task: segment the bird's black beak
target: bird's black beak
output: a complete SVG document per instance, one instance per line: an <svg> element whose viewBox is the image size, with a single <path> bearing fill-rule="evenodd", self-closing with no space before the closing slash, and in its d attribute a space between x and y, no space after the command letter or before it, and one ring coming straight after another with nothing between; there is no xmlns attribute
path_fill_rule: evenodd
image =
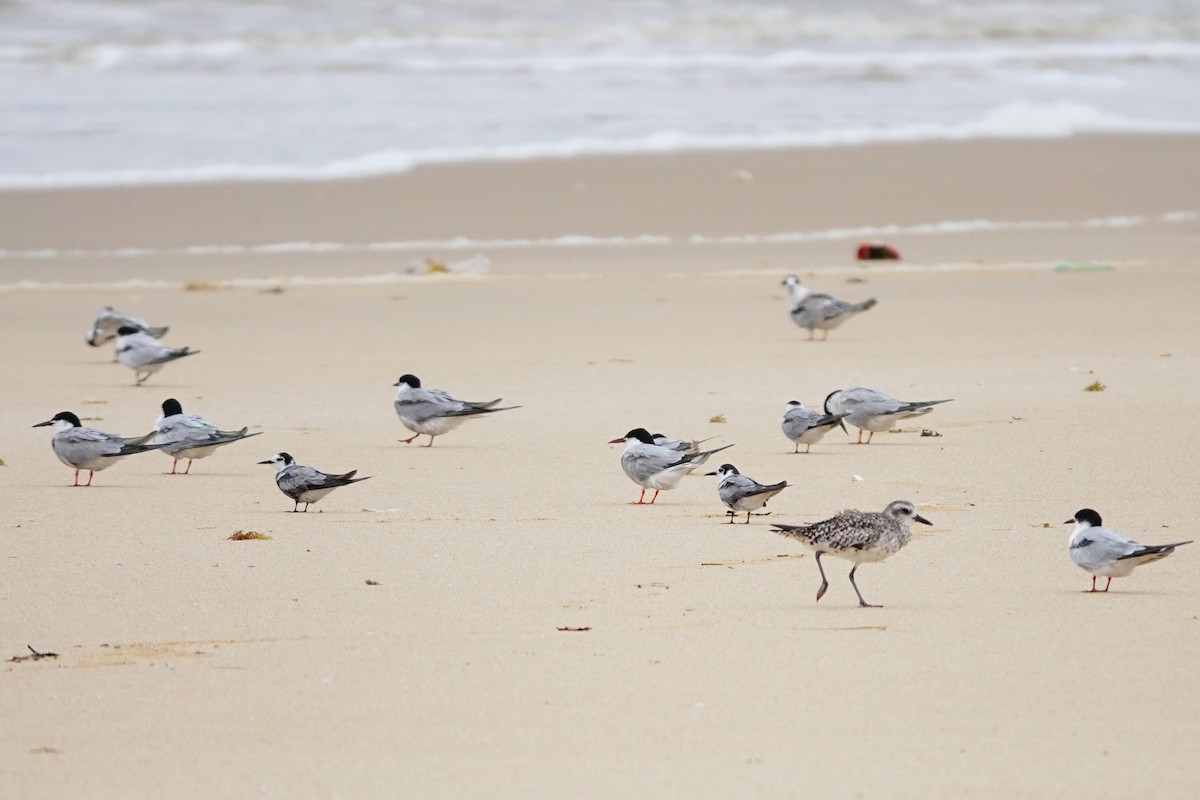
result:
<svg viewBox="0 0 1200 800"><path fill-rule="evenodd" d="M33 428L40 427L49 426L53 425L54 420L49 420L42 422L38 423L32 426Z"/></svg>
<svg viewBox="0 0 1200 800"><path fill-rule="evenodd" d="M391 385L394 387L398 387L400 384L399 380L395 383Z"/></svg>
<svg viewBox="0 0 1200 800"><path fill-rule="evenodd" d="M714 471L712 472L704 473L705 476L715 476L719 474L718 472Z"/></svg>
<svg viewBox="0 0 1200 800"><path fill-rule="evenodd" d="M932 525L933 523L919 514L914 516L914 521L928 525Z"/></svg>
<svg viewBox="0 0 1200 800"><path fill-rule="evenodd" d="M267 465L275 463L271 460L266 460L264 461L257 462L257 464L262 465Z"/></svg>
<svg viewBox="0 0 1200 800"><path fill-rule="evenodd" d="M844 422L844 418L838 420L838 424L841 428L846 434L848 437L848 430Z"/></svg>
<svg viewBox="0 0 1200 800"><path fill-rule="evenodd" d="M1067 520L1060 524L1071 524L1075 523L1076 519L1075 521L1073 518Z"/></svg>

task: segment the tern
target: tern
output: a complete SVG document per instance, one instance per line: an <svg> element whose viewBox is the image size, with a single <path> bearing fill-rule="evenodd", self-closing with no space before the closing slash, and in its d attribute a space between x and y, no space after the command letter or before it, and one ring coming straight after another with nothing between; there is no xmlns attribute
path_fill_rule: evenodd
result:
<svg viewBox="0 0 1200 800"><path fill-rule="evenodd" d="M101 471L113 465L126 456L157 449L159 445L146 443L154 433L139 437L123 437L96 429L82 426L80 419L74 413L65 411L57 414L51 419L37 424L31 427L54 426L55 432L51 440L52 448L60 461L75 470L73 486L90 486L94 472ZM79 484L79 472L85 469L89 472L87 483Z"/></svg>
<svg viewBox="0 0 1200 800"><path fill-rule="evenodd" d="M771 498L783 491L788 485L786 481L768 485L764 485L747 476L741 475L736 467L731 464L723 464L718 470L705 474L719 476L718 495L720 499L729 509L729 523L733 524L736 513L746 511L746 525L750 522L751 512L764 507Z"/></svg>
<svg viewBox="0 0 1200 800"><path fill-rule="evenodd" d="M368 479L373 476L355 477L357 469L343 474L328 474L311 467L296 464L294 458L286 452L281 452L269 459L257 464L274 464L276 468L275 480L279 489L296 503L291 513L299 511L298 507L300 503L304 503L306 513L309 505L318 501L337 488Z"/></svg>
<svg viewBox="0 0 1200 800"><path fill-rule="evenodd" d="M415 435L401 441L408 444L424 433L430 437L427 447L432 447L434 437L448 433L468 419L485 414L514 409L520 406L496 407L502 398L486 402L459 401L442 390L423 388L420 379L411 374L404 374L393 386L397 387L394 403L395 409L401 423Z"/></svg>
<svg viewBox="0 0 1200 800"><path fill-rule="evenodd" d="M793 400L788 402L781 424L782 431L788 439L795 443L795 453L799 452L798 448L801 443L806 444L806 453L810 452L811 445L819 442L829 430L837 426L847 413L825 414L806 408L800 401Z"/></svg>
<svg viewBox="0 0 1200 800"><path fill-rule="evenodd" d="M698 468L713 454L733 446L732 444L711 450L689 454L656 445L651 434L645 428L635 428L622 437L612 440L608 444L624 443L626 447L621 457L621 464L626 476L643 488L636 504L653 504L661 490L672 490L685 475ZM643 500L647 489L655 489L655 494L648 503Z"/></svg>
<svg viewBox="0 0 1200 800"><path fill-rule="evenodd" d="M790 297L800 297L791 308L790 316L796 325L809 331L809 340L815 339L815 330L821 330L823 334L822 340L827 340L829 331L837 328L850 318L875 306L878 302L874 297L859 303L852 303L838 299L826 293L813 293L799 285L798 278L791 284L785 279Z"/></svg>
<svg viewBox="0 0 1200 800"><path fill-rule="evenodd" d="M653 444L687 454L693 454L699 451L702 444L715 438L716 436L698 440L673 438L661 433L652 433Z"/></svg>
<svg viewBox="0 0 1200 800"><path fill-rule="evenodd" d="M116 338L118 329L122 327L133 327L147 334L156 339L160 338L170 330L168 326L158 327L151 326L144 320L130 316L118 311L111 306L105 306L96 315L92 328L88 333L86 338L87 344L93 347L97 347Z"/></svg>
<svg viewBox="0 0 1200 800"><path fill-rule="evenodd" d="M1088 593L1108 591L1113 577L1125 577L1131 574L1136 567L1160 560L1172 554L1175 548L1193 542L1190 540L1161 545L1143 545L1111 529L1104 527L1100 515L1089 507L1081 510L1063 524L1075 523L1075 527L1069 539L1069 552L1073 562L1092 575L1092 586ZM1096 590L1096 579L1099 575L1108 578L1104 590Z"/></svg>
<svg viewBox="0 0 1200 800"><path fill-rule="evenodd" d="M123 326L118 329L116 344L117 361L135 371L135 385L140 385L152 374L158 371L167 363L181 358L199 353L187 347L175 348L168 348L159 343L154 337L131 326Z"/></svg>
<svg viewBox="0 0 1200 800"><path fill-rule="evenodd" d="M162 451L174 459L170 474L189 474L193 459L207 458L219 447L261 434L261 432L247 433L248 427L235 431L221 431L202 417L184 414L180 403L172 397L162 403L162 415L155 423L156 441ZM182 473L175 472L179 459L187 459L188 465Z"/></svg>
<svg viewBox="0 0 1200 800"><path fill-rule="evenodd" d="M865 429L869 434L865 444L870 444L874 433L889 430L899 420L923 415L932 412L932 406L951 401L951 399L912 402L899 400L873 388L858 386L832 392L826 398L824 407L827 414L844 414L845 418L840 423L844 428L846 422L859 428L857 444L862 444L862 433Z"/></svg>

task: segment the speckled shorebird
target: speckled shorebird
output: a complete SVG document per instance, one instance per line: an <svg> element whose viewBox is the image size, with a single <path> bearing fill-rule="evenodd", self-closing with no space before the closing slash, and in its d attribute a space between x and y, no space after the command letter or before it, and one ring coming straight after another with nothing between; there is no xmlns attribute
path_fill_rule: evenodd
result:
<svg viewBox="0 0 1200 800"><path fill-rule="evenodd" d="M911 537L911 522L916 521L928 525L933 524L917 513L912 503L904 500L890 502L883 512L864 512L848 509L829 519L808 525L795 526L776 524L773 528L776 532L795 539L814 554L822 581L815 600L820 601L827 590L828 584L821 562L821 555L828 554L851 561L854 565L849 574L849 579L856 592L861 607L878 607L864 601L855 581L855 573L859 564L883 561L906 545Z"/></svg>
<svg viewBox="0 0 1200 800"><path fill-rule="evenodd" d="M368 479L372 476L355 477L357 470L342 474L328 474L311 467L296 464L294 458L286 452L282 452L258 464L274 464L277 470L275 478L278 488L296 503L292 511L297 512L299 503L304 502L306 513L310 504L318 501L337 488Z"/></svg>
<svg viewBox="0 0 1200 800"><path fill-rule="evenodd" d="M636 504L653 504L661 490L669 490L675 488L685 475L700 467L713 454L733 446L732 444L711 450L688 454L656 445L651 434L644 428L638 428L629 431L625 436L610 441L609 444L626 444L621 459L622 468L628 477L643 488ZM655 489L655 494L648 503L643 500L647 489Z"/></svg>
<svg viewBox="0 0 1200 800"><path fill-rule="evenodd" d="M1107 592L1113 577L1125 577L1131 574L1136 567L1160 560L1172 554L1176 547L1191 543L1191 540L1162 545L1145 546L1111 529L1104 527L1100 515L1089 507L1078 511L1071 520L1067 520L1064 524L1074 523L1075 527L1069 540L1069 553L1074 563L1092 575L1092 588L1086 592ZM1096 590L1096 579L1099 575L1106 577L1108 582L1103 590Z"/></svg>
<svg viewBox="0 0 1200 800"><path fill-rule="evenodd" d="M800 401L793 400L788 402L781 424L782 431L788 439L795 443L795 453L799 452L798 448L801 443L806 444L806 454L810 451L811 445L820 441L828 431L837 426L847 413L825 414L806 408Z"/></svg>
<svg viewBox="0 0 1200 800"><path fill-rule="evenodd" d="M746 512L746 525L750 522L751 512L764 507L768 501L789 485L784 481L766 486L752 478L740 474L737 468L731 464L724 464L717 470L706 475L721 477L718 483L718 497L729 509L730 525L738 512Z"/></svg>
<svg viewBox="0 0 1200 800"><path fill-rule="evenodd" d="M951 401L950 399L927 401L904 401L896 399L877 389L861 386L856 386L830 392L824 403L825 413L834 414L845 413L845 418L841 424L849 423L859 429L857 444L862 444L862 433L864 429L870 433L865 444L870 444L874 433L890 430L899 420L919 416L930 413L932 406Z"/></svg>

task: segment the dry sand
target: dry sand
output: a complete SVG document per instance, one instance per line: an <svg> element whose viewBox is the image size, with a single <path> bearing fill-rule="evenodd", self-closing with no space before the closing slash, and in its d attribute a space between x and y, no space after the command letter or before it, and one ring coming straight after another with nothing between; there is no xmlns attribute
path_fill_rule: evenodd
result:
<svg viewBox="0 0 1200 800"><path fill-rule="evenodd" d="M0 311L8 345L0 477L0 655L52 649L59 659L2 664L0 797L308 797L1190 797L1200 793L1200 695L1192 686L1200 651L1199 544L1114 583L1109 595L1082 595L1090 579L1068 561L1064 519L1091 505L1113 526L1147 542L1194 538L1200 272L1198 206L1200 139L1111 138L453 166L362 182L22 192L0 195ZM224 427L252 426L266 433L195 463L190 477L163 477L170 461L155 452L127 459L78 490L34 424L66 408L124 435L146 432L167 396ZM794 484L749 526L724 524L712 478L693 477L644 508L607 441L638 425L737 444L722 457L757 478ZM832 588L818 605L816 565L767 523L813 521L844 507L872 509L905 497L936 523L890 561L858 571L863 595L886 608L858 609L842 562L827 560ZM786 400L818 404L830 389L869 383L908 399L956 398L910 428L856 448L839 432L800 456L777 428ZM134 388L130 373L81 341L95 309L107 303L173 326L166 342L203 350ZM523 408L468 423L427 449L402 445L389 385L404 371L469 399L503 398ZM818 344L789 322L778 280L793 270L818 289L880 304ZM295 516L259 461L282 449L317 467L374 476ZM903 263L853 265L854 234L764 241L764 236L894 224ZM398 271L410 258L460 259L478 250L494 259L490 278L349 280ZM183 247L338 242L323 253L188 255ZM912 225L981 219L1060 224L925 234ZM337 278L331 285L281 281L282 293L219 281L273 275ZM591 247L477 240L551 240L571 234L618 238ZM1063 259L1103 261L1111 270L1055 272ZM418 240L430 246L372 252L361 245ZM239 528L267 533L269 541L228 541ZM216 291L182 291L187 281L217 282Z"/></svg>

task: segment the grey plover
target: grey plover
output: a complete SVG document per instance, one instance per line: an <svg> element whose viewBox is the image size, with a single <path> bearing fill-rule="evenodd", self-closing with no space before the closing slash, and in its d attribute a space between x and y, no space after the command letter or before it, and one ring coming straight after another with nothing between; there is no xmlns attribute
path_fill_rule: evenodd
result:
<svg viewBox="0 0 1200 800"><path fill-rule="evenodd" d="M917 513L912 503L905 500L892 501L882 512L863 512L851 509L843 510L832 518L811 524L796 526L776 524L773 528L776 532L795 539L814 554L822 579L816 597L817 602L823 597L829 586L821 562L821 555L828 554L851 561L854 565L848 576L862 607L875 607L864 600L855 581L855 573L859 564L883 561L903 548L911 538L911 523L914 521L929 525L933 523Z"/></svg>

